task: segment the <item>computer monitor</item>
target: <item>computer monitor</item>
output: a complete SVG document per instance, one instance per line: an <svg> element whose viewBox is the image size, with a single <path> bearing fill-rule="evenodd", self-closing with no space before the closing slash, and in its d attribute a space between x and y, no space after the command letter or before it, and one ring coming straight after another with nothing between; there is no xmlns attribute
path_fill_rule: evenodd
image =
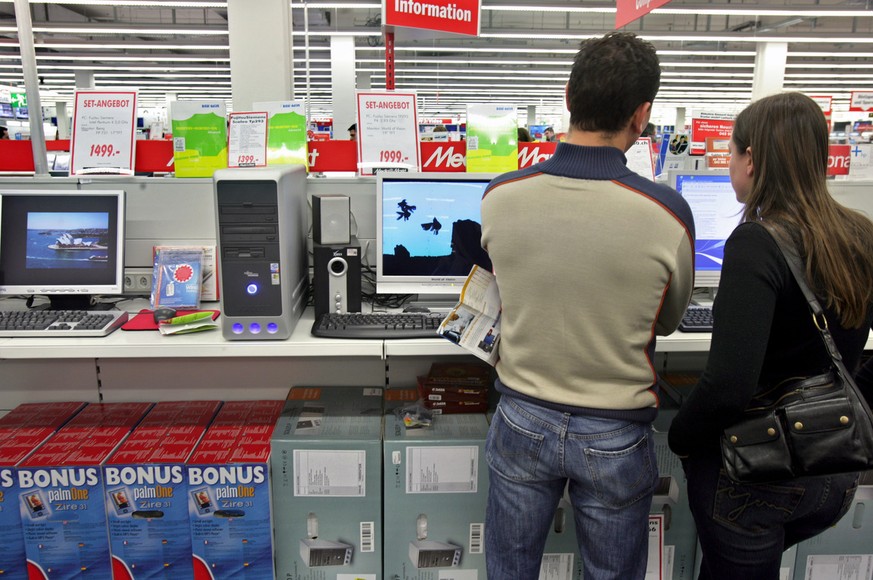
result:
<svg viewBox="0 0 873 580"><path fill-rule="evenodd" d="M744 205L737 201L727 170L670 170L669 175L669 184L678 191L689 204L694 218L696 235L695 246L695 287L718 287L724 254L724 246L728 237L741 220Z"/></svg>
<svg viewBox="0 0 873 580"><path fill-rule="evenodd" d="M125 211L125 196L123 191L48 190L14 191L0 189L0 295L47 295L53 309L89 309L92 294L121 294L123 289L123 262Z"/></svg>
<svg viewBox="0 0 873 580"><path fill-rule="evenodd" d="M0 117L5 118L14 118L14 113L12 105L8 103L0 103Z"/></svg>
<svg viewBox="0 0 873 580"><path fill-rule="evenodd" d="M417 294L421 297L431 295L442 295L442 299L448 302L458 297L466 277L475 263L491 270L490 260L481 246L481 228L480 205L486 186L498 174L470 173L397 173L377 176L376 292L380 294Z"/></svg>

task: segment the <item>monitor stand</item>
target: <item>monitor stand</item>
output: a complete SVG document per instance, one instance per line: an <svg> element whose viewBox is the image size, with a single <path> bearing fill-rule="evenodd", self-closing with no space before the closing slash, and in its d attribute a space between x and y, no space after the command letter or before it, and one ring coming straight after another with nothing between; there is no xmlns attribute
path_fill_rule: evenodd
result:
<svg viewBox="0 0 873 580"><path fill-rule="evenodd" d="M92 295L87 294L75 295L65 295L48 295L49 303L36 306L32 309L37 310L108 310L113 308L113 304L107 303L94 303L93 305L91 301Z"/></svg>
<svg viewBox="0 0 873 580"><path fill-rule="evenodd" d="M405 306L408 308L413 307L427 308L432 312L447 314L453 309L458 302L459 297L454 295L426 294L419 294Z"/></svg>

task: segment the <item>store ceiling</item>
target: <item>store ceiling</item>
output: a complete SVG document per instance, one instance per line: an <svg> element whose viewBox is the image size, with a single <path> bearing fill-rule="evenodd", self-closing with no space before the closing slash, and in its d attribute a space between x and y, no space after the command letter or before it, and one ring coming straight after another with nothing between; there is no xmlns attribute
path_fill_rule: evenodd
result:
<svg viewBox="0 0 873 580"><path fill-rule="evenodd" d="M836 110L846 110L851 90L873 90L873 7L868 1L786 0L780 3L677 0L625 27L651 41L658 49L663 71L657 107L734 111L750 100L757 46L765 39L789 43L784 87L814 95L833 95ZM58 2L43 0L30 2L43 106L72 99L76 71L93 71L96 87L137 87L144 107L164 105L170 92L180 99L225 99L232 109L226 2L202 0L138 2L134 0ZM571 0L482 0L481 37L441 36L421 31L398 31L396 45L396 88L419 93L421 116L463 116L467 103L511 103L523 108L536 104L538 117L559 116L563 109L563 92L572 58L581 39L613 30L615 2ZM340 2L291 0L295 98L309 98L312 115L328 115L331 108L330 35L354 35L359 86L384 89L385 77L380 1L364 0ZM0 84L24 87L13 2L0 0Z"/></svg>

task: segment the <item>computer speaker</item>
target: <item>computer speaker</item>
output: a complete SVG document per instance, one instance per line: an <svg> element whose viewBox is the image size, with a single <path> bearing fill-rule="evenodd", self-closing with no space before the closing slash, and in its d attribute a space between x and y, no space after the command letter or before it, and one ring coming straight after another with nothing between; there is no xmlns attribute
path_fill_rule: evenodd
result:
<svg viewBox="0 0 873 580"><path fill-rule="evenodd" d="M328 245L335 244L350 244L350 200L348 196L338 195L312 195L313 240L315 243Z"/></svg>

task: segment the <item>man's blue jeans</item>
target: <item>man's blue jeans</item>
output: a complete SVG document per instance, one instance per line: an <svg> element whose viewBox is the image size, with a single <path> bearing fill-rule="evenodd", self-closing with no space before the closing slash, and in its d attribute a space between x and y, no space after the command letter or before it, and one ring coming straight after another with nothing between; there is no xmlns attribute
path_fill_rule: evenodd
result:
<svg viewBox="0 0 873 580"><path fill-rule="evenodd" d="M645 577L648 540L648 515L658 475L650 424L568 414L542 407L531 402L503 395L491 423L486 446L490 475L485 532L488 580L534 580L538 578L545 543L559 501L567 484L574 515L585 580L637 580Z"/></svg>

